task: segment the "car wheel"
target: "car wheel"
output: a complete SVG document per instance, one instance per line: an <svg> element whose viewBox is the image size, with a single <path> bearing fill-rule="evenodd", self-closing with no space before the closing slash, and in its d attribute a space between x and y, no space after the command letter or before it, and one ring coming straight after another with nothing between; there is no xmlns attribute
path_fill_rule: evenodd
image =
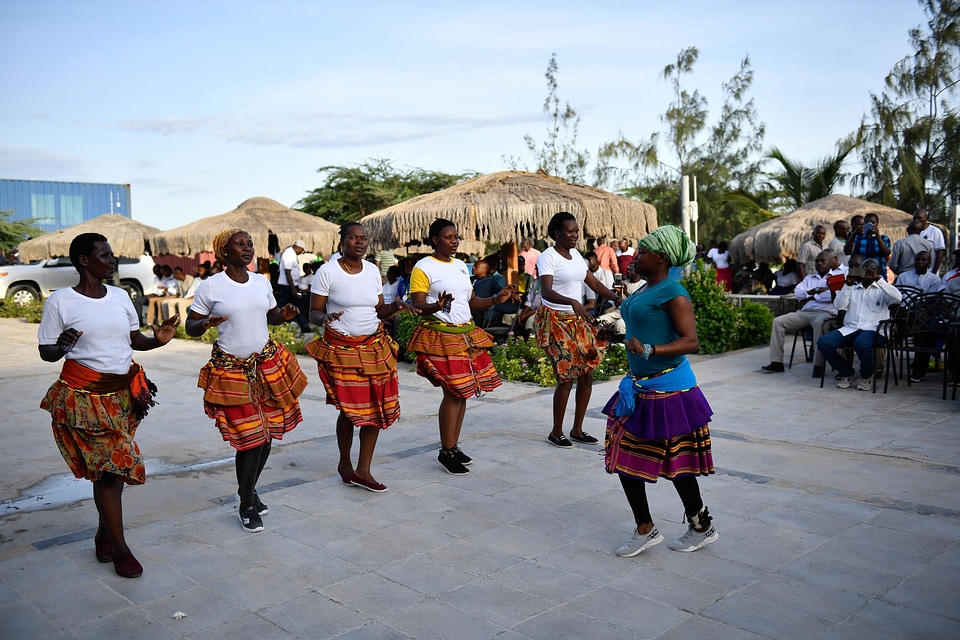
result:
<svg viewBox="0 0 960 640"><path fill-rule="evenodd" d="M40 296L39 291L29 285L15 285L10 287L7 293L7 300L19 305L24 305L34 301L40 301Z"/></svg>
<svg viewBox="0 0 960 640"><path fill-rule="evenodd" d="M135 307L136 307L143 295L143 293L140 287L137 283L128 281L121 282L121 286L128 294Z"/></svg>

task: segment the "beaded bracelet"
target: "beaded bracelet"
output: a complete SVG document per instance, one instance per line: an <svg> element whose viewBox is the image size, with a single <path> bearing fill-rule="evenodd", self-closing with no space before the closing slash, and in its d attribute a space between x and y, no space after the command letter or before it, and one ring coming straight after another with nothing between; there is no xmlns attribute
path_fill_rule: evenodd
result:
<svg viewBox="0 0 960 640"><path fill-rule="evenodd" d="M650 344L644 342L643 347L644 347L643 352L639 355L645 360L649 359L651 350L652 348Z"/></svg>

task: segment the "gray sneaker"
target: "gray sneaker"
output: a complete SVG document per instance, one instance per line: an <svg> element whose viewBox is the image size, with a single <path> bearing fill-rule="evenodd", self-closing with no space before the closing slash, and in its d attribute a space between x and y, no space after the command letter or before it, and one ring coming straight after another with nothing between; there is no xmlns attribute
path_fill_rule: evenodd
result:
<svg viewBox="0 0 960 640"><path fill-rule="evenodd" d="M863 391L871 391L873 383L873 376L866 378L862 378L857 385L857 389Z"/></svg>
<svg viewBox="0 0 960 640"><path fill-rule="evenodd" d="M670 549L683 552L692 552L716 541L719 537L712 525L705 532L697 532L692 523L685 534L668 545Z"/></svg>
<svg viewBox="0 0 960 640"><path fill-rule="evenodd" d="M837 384L837 388L846 389L851 387L853 381L853 377L840 377Z"/></svg>
<svg viewBox="0 0 960 640"><path fill-rule="evenodd" d="M648 548L656 545L662 543L664 539L656 527L646 534L640 534L635 528L632 539L616 550L616 555L623 557L632 557L637 555Z"/></svg>

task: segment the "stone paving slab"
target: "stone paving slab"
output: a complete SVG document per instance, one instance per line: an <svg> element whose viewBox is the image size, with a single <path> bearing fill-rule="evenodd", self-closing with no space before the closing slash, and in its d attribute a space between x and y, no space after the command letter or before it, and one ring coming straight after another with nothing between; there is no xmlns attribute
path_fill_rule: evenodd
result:
<svg viewBox="0 0 960 640"><path fill-rule="evenodd" d="M633 520L616 478L604 473L597 446L563 451L547 445L552 390L511 383L468 405L461 445L475 460L468 477L447 476L436 462L438 390L401 364L402 421L380 435L373 471L391 490L379 495L342 485L336 472L335 411L327 405L311 359L300 360L312 383L301 401L305 422L276 446L262 478L261 495L270 508L265 531L251 536L239 529L232 452L203 413L195 377L210 347L183 340L138 357L161 388L160 403L143 423L137 438L148 460L148 483L124 492L128 540L146 569L142 578L127 581L94 559L92 539L97 519L88 482L70 477L49 434L49 417L36 406L59 369L36 356L35 325L0 319L0 343L7 357L0 371L0 407L8 443L0 453L0 602L4 638L518 638L596 637L631 638L877 638L960 637L960 402L942 401L936 385L899 386L884 395L819 387L805 362L782 374L759 374L766 348L694 359L694 370L715 412L712 428L717 474L700 482L721 539L694 554L675 553L662 544L628 560L611 553L630 535ZM649 487L651 510L667 540L682 534L681 506L669 482ZM605 425L599 410L615 389L616 382L596 383L584 429L599 436Z"/></svg>

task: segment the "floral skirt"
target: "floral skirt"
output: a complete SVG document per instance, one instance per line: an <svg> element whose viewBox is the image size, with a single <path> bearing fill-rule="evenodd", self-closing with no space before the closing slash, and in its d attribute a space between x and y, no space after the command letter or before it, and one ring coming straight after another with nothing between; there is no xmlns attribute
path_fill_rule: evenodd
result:
<svg viewBox="0 0 960 640"><path fill-rule="evenodd" d="M563 313L544 306L540 306L537 311L535 323L537 345L542 348L551 362L558 381L564 382L574 380L585 374L591 373L603 360L603 352L606 342L598 338L596 329L573 314Z"/></svg>
<svg viewBox="0 0 960 640"><path fill-rule="evenodd" d="M417 373L428 379L435 386L440 386L459 398L467 398L494 390L502 384L495 368L486 350L494 345L492 338L481 329L476 328L466 333L448 333L419 325L413 332L407 348L417 355Z"/></svg>
<svg viewBox="0 0 960 640"><path fill-rule="evenodd" d="M51 413L53 434L57 445L67 465L77 478L85 478L93 482L99 481L104 473L116 475L128 484L139 485L145 482L144 459L134 438L140 420L135 409L133 394L129 389L108 393L94 393L72 388L59 378L48 390L40 406Z"/></svg>

